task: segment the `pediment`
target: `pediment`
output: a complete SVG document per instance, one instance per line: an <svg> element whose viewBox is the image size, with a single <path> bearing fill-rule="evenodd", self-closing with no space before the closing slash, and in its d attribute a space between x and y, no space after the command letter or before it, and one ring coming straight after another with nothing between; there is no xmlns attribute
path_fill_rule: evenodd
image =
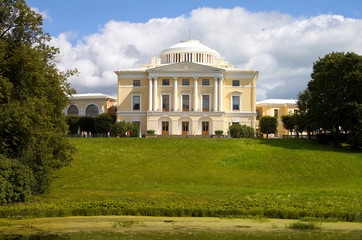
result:
<svg viewBox="0 0 362 240"><path fill-rule="evenodd" d="M171 64L164 66L153 68L146 70L147 72L152 73L157 73L176 72L180 72L185 73L189 72L196 73L221 73L225 71L224 69L208 66L206 65L189 62L180 62L182 63L177 63Z"/></svg>

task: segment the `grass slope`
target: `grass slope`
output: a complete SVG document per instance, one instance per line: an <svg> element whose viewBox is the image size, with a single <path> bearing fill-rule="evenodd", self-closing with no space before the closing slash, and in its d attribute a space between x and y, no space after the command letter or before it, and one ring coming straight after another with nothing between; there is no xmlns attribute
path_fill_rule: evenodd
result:
<svg viewBox="0 0 362 240"><path fill-rule="evenodd" d="M271 217L293 218L310 217L333 218L352 221L361 221L360 211L361 207L362 153L348 151L310 143L304 140L270 139L231 139L127 138L105 138L83 139L71 139L78 150L70 166L58 171L50 193L34 197L34 204L26 205L13 205L2 208L3 215L15 210L19 215L27 211L34 215L33 209L41 209L46 211L45 215L86 215L117 214L214 216L225 215L261 215ZM63 213L49 213L49 209L63 209Z"/></svg>

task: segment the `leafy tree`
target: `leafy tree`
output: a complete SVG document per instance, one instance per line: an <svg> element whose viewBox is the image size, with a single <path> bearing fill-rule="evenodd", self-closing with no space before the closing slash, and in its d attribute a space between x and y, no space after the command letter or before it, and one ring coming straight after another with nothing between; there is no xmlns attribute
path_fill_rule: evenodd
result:
<svg viewBox="0 0 362 240"><path fill-rule="evenodd" d="M112 115L108 113L104 113L99 115L98 115L94 118L95 132L98 133L106 133L110 132L111 128L112 128L113 120L114 120Z"/></svg>
<svg viewBox="0 0 362 240"><path fill-rule="evenodd" d="M359 138L362 127L361 118L362 90L362 57L354 53L333 52L316 61L313 66L313 72L311 75L312 80L308 84L307 89L309 96L303 94L299 97L305 98L307 115L305 114L306 125L310 130L321 131L338 135L342 133L350 135L353 140L355 146L362 144L362 142L356 142Z"/></svg>
<svg viewBox="0 0 362 240"><path fill-rule="evenodd" d="M80 129L81 119L84 116L68 115L70 116L66 116L66 122L69 127L69 133L72 134L77 134Z"/></svg>
<svg viewBox="0 0 362 240"><path fill-rule="evenodd" d="M234 124L236 125L232 125L229 127L230 135L233 138L249 137L253 137L255 134L255 132L253 128L246 125Z"/></svg>
<svg viewBox="0 0 362 240"><path fill-rule="evenodd" d="M267 134L267 139L268 137L268 135L273 133L277 133L278 121L276 117L268 116L264 116L259 119L260 132Z"/></svg>
<svg viewBox="0 0 362 240"><path fill-rule="evenodd" d="M291 135L292 133L293 128L294 130L295 122L295 116L293 115L285 115L281 116L281 117L283 124L284 128L288 130L290 133Z"/></svg>
<svg viewBox="0 0 362 240"><path fill-rule="evenodd" d="M131 137L135 137L138 136L139 132L139 126L137 123L121 121L122 122L116 122L112 127L111 132L113 136L122 137L124 137L126 132L129 131L131 135Z"/></svg>
<svg viewBox="0 0 362 240"><path fill-rule="evenodd" d="M42 17L30 9L24 0L0 0L0 127L0 155L2 159L7 159L11 162L10 166L20 166L10 168L10 176L14 176L14 172L28 172L34 180L34 184L29 185L31 193L40 193L48 189L53 171L65 166L70 162L73 149L66 137L67 126L65 122L65 117L62 111L68 103L67 94L72 94L67 78L74 72L61 73L55 66L55 58L58 53L58 49L46 45L51 38L42 31ZM20 180L12 177L4 178L8 185L17 186ZM14 197L4 196L12 201L26 200L26 197ZM0 196L10 195L1 188Z"/></svg>

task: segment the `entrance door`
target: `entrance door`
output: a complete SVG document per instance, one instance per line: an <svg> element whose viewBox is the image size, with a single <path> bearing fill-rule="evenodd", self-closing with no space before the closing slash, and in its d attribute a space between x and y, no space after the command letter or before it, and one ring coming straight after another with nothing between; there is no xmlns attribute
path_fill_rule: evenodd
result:
<svg viewBox="0 0 362 240"><path fill-rule="evenodd" d="M167 121L162 121L162 135L169 135L169 122Z"/></svg>
<svg viewBox="0 0 362 240"><path fill-rule="evenodd" d="M209 135L209 122L202 122L202 135Z"/></svg>
<svg viewBox="0 0 362 240"><path fill-rule="evenodd" d="M169 95L162 95L162 111L167 112L169 111Z"/></svg>
<svg viewBox="0 0 362 240"><path fill-rule="evenodd" d="M187 135L187 134L189 131L189 122L187 121L183 122L182 123L182 135Z"/></svg>

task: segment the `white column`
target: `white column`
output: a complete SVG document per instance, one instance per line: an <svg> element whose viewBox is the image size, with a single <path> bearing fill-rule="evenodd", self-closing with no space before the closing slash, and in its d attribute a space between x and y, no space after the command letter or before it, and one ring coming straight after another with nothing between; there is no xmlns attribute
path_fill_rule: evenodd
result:
<svg viewBox="0 0 362 240"><path fill-rule="evenodd" d="M214 112L217 112L218 110L217 103L218 101L217 102L218 98L218 88L217 83L218 85L217 77L214 77Z"/></svg>
<svg viewBox="0 0 362 240"><path fill-rule="evenodd" d="M223 77L221 77L219 81L219 111L223 111Z"/></svg>
<svg viewBox="0 0 362 240"><path fill-rule="evenodd" d="M198 84L197 80L198 82L198 77L194 77L194 111L198 111L198 106L197 108L198 104Z"/></svg>
<svg viewBox="0 0 362 240"><path fill-rule="evenodd" d="M152 92L153 94L152 89L152 79L153 78L149 77L149 97L148 101L149 101L148 111L152 111Z"/></svg>
<svg viewBox="0 0 362 240"><path fill-rule="evenodd" d="M153 104L154 102L154 109L152 110L156 111L158 110L157 107L157 96L158 98L157 93L157 77L154 77L154 99Z"/></svg>
<svg viewBox="0 0 362 240"><path fill-rule="evenodd" d="M177 94L178 96L177 91L178 91L177 88L178 90L177 82L178 78L176 77L174 77L174 105L173 109L175 109L172 111L178 111L177 105L178 107L177 101L178 103L177 98Z"/></svg>

